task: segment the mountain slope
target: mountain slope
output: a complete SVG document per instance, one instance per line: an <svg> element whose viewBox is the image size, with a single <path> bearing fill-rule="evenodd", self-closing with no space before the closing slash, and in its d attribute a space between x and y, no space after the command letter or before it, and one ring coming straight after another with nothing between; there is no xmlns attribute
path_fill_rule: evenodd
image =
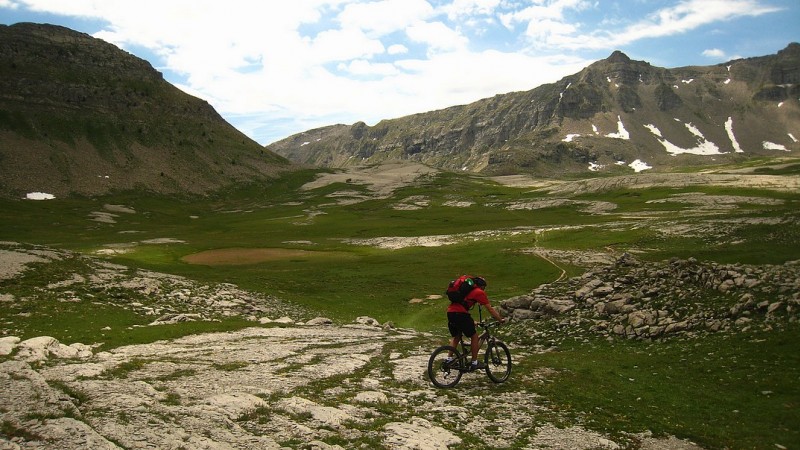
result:
<svg viewBox="0 0 800 450"><path fill-rule="evenodd" d="M296 167L284 158L265 149L224 121L208 103L184 93L169 83L145 61L135 57L104 41L58 26L25 23L0 27L0 190L5 195L19 196L31 191L41 191L61 196L73 193L89 195L119 190L139 189L168 193L204 193L236 182L259 180Z"/></svg>
<svg viewBox="0 0 800 450"><path fill-rule="evenodd" d="M655 67L644 61L636 61L619 52L553 84L545 84L530 91L499 95L465 105L383 121L371 127L361 122L351 126L339 125L310 130L266 146L294 161L332 167L339 167L399 158L423 162L439 168L501 174L524 172L542 174L589 171L628 172L652 168L665 171L680 165L706 165L758 156L787 156L800 150L800 104L800 44L793 43L775 55L737 60L713 66L668 69Z"/></svg>

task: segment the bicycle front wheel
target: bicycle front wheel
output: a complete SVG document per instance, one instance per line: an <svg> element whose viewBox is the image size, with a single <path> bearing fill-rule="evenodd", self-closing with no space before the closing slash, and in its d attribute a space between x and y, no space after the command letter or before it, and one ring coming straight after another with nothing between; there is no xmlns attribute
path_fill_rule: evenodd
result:
<svg viewBox="0 0 800 450"><path fill-rule="evenodd" d="M437 348L431 355L428 364L428 375L432 383L439 388L449 388L455 386L459 381L462 375L460 364L462 358L457 349L448 345Z"/></svg>
<svg viewBox="0 0 800 450"><path fill-rule="evenodd" d="M512 364L510 352L507 346L502 342L499 341L489 342L484 358L485 360L486 372L489 378L496 383L503 383L509 378L512 368Z"/></svg>

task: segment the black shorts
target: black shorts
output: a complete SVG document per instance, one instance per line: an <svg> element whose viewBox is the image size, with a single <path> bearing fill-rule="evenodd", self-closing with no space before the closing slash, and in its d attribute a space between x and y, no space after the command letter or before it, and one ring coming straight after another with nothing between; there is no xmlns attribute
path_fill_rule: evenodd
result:
<svg viewBox="0 0 800 450"><path fill-rule="evenodd" d="M465 337L471 337L476 333L475 324L470 314L457 312L447 312L448 322L448 328L452 337L457 337L463 334Z"/></svg>

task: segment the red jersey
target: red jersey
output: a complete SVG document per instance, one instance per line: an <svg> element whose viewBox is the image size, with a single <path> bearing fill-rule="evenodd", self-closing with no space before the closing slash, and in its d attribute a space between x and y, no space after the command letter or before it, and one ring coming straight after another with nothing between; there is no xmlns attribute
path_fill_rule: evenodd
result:
<svg viewBox="0 0 800 450"><path fill-rule="evenodd" d="M475 288L465 297L465 301L470 309L477 303L484 305L489 305L490 303L488 298L485 292L480 288ZM469 310L459 303L451 302L447 310L448 313L451 312L469 313Z"/></svg>

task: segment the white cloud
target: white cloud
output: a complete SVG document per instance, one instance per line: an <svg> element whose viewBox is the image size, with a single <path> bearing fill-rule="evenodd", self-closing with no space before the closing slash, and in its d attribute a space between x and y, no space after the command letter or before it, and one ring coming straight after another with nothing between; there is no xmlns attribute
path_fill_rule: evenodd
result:
<svg viewBox="0 0 800 450"><path fill-rule="evenodd" d="M539 4L510 15L502 15L502 21L509 28L516 22L527 22L528 28L527 35L535 46L558 46L564 49L599 49L618 48L636 41L686 33L701 26L745 16L756 16L779 11L778 7L764 6L757 0L690 0L680 1L675 5L660 9L620 29L610 28L599 28L586 33L579 33L580 27L576 26L565 17L565 13L582 10L593 6L588 2L577 0L554 1L542 0Z"/></svg>
<svg viewBox="0 0 800 450"><path fill-rule="evenodd" d="M387 52L390 55L397 55L404 54L408 53L409 49L405 46L401 44L393 44L388 47Z"/></svg>
<svg viewBox="0 0 800 450"><path fill-rule="evenodd" d="M434 13L433 7L425 0L383 0L383 1L364 3L349 3L338 17L342 27L346 29L353 27L382 35L405 29L410 25L428 18Z"/></svg>
<svg viewBox="0 0 800 450"><path fill-rule="evenodd" d="M425 44L433 51L452 50L456 50L466 48L468 40L458 32L450 28L442 22L433 22L429 23L423 22L419 22L410 26L406 29L406 33L412 41Z"/></svg>
<svg viewBox="0 0 800 450"><path fill-rule="evenodd" d="M707 49L702 52L703 55L711 58L720 59L724 59L725 57L725 52L720 49L715 48L711 49Z"/></svg>
<svg viewBox="0 0 800 450"><path fill-rule="evenodd" d="M354 75L363 76L370 76L374 75L383 76L389 76L398 74L398 68L392 64L384 63L372 63L364 59L352 60L349 64L339 64L338 69Z"/></svg>
<svg viewBox="0 0 800 450"><path fill-rule="evenodd" d="M306 0L137 0L0 0L0 12L34 10L95 23L93 34L141 56L143 48L149 60L167 79L188 93L206 99L230 122L263 144L313 127L363 120L369 122L471 102L500 93L530 89L577 72L597 58L594 49L605 52L641 40L683 33L705 25L777 11L762 0L664 0L656 5L669 5L654 11L651 1L629 0L648 7L651 14L629 17L593 0ZM702 53L709 57L721 57L725 52L711 48ZM700 56L704 46L691 51ZM603 19L593 23L587 16Z"/></svg>
<svg viewBox="0 0 800 450"><path fill-rule="evenodd" d="M452 3L441 6L441 10L446 13L450 20L457 20L461 18L474 16L475 15L491 15L500 4L501 0L454 0Z"/></svg>
<svg viewBox="0 0 800 450"><path fill-rule="evenodd" d="M313 39L310 49L312 60L317 64L323 64L334 61L343 61L361 58L370 57L384 52L385 48L379 40L367 37L361 30L355 29L348 29L344 30L329 30L321 32Z"/></svg>

